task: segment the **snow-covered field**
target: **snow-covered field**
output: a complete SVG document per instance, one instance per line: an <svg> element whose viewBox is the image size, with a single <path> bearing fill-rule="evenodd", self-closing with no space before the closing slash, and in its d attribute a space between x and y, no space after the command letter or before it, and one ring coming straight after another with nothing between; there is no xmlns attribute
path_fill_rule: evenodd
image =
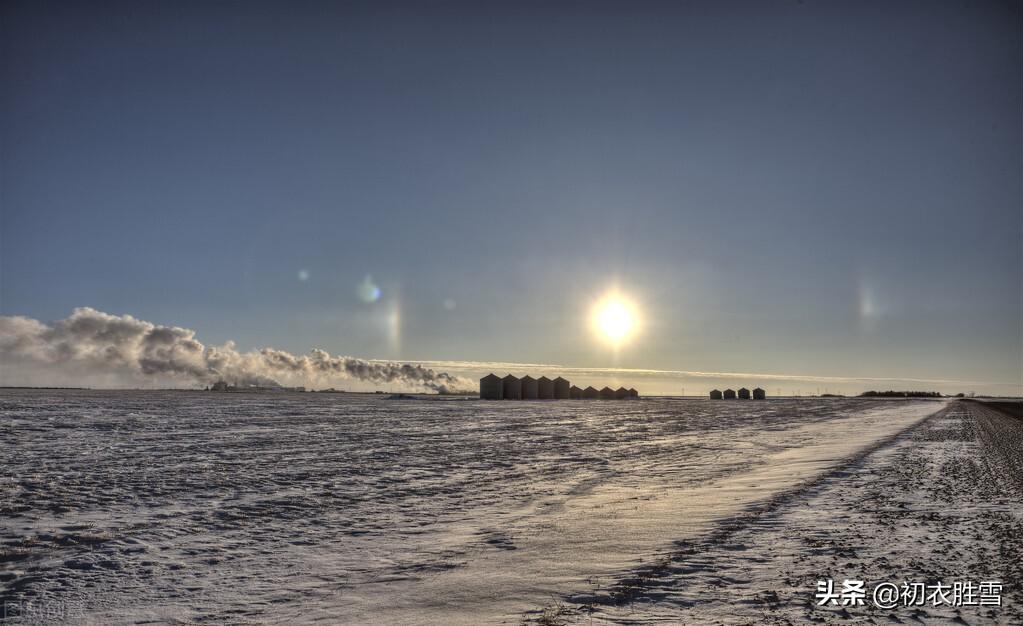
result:
<svg viewBox="0 0 1023 626"><path fill-rule="evenodd" d="M891 440L845 461L806 486L779 494L706 533L680 541L669 555L597 589L581 591L546 605L550 622L564 624L624 623L635 624L853 624L1023 624L1023 421L976 402L956 402ZM886 585L928 590L901 598L896 607L879 607L869 592L861 605L819 604L817 583L832 579L837 592L846 580L864 581L867 591ZM985 581L1001 586L998 592L968 594L962 590L966 584L978 590ZM1012 413L1023 414L1023 403L1017 403Z"/></svg>
<svg viewBox="0 0 1023 626"><path fill-rule="evenodd" d="M708 536L749 510L801 485L941 410L945 403L840 399L769 400L765 402L658 399L627 401L486 402L455 398L390 399L374 395L4 390L0 392L0 588L4 602L27 615L46 608L75 623L159 622L453 624L514 623L537 618L543 607L613 588L624 577L677 551L687 540ZM623 613L608 610L603 616L621 621Z"/></svg>

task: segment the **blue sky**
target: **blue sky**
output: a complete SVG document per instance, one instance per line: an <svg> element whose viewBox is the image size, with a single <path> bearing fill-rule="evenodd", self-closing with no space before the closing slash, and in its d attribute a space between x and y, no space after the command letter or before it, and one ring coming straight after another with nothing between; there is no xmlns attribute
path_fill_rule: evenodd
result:
<svg viewBox="0 0 1023 626"><path fill-rule="evenodd" d="M567 3L107 3L8 2L2 7L0 104L0 313L54 321L79 306L195 329L205 344L234 340L245 349L268 345L302 354L311 348L380 359L544 363L581 367L940 379L1000 383L991 390L1023 392L1023 135L1021 14L1002 3ZM614 286L636 302L643 329L616 351L594 338L587 321L592 304ZM375 302L358 296L367 276L381 290Z"/></svg>

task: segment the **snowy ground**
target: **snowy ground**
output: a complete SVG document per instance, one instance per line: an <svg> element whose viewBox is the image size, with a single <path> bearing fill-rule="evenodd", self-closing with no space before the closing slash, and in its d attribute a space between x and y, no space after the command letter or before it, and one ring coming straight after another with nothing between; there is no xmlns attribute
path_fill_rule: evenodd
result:
<svg viewBox="0 0 1023 626"><path fill-rule="evenodd" d="M976 403L960 401L886 445L830 470L813 484L775 498L703 536L680 542L674 552L653 566L618 577L606 588L580 593L547 605L547 623L594 623L793 624L804 623L1023 624L1023 422ZM1003 584L1000 607L974 605L955 607L943 601L885 611L871 604L869 595L863 606L816 606L816 581L864 580L867 590L882 582L954 583L958 581L999 581Z"/></svg>
<svg viewBox="0 0 1023 626"><path fill-rule="evenodd" d="M388 400L384 397L325 394L219 394L176 392L62 392L0 390L0 592L11 616L50 612L76 623L311 623L517 623L554 616L557 620L703 622L762 621L771 615L753 598L769 591L793 597L777 614L798 621L818 575L833 556L831 528L849 522L840 507L877 507L876 499L896 496L869 486L887 475L869 465L919 448L905 435L892 447L878 446L945 406L933 401L793 400L738 402L645 399L633 402L487 402L459 399ZM1018 524L1018 504L995 489L975 495L977 505ZM929 491L960 473L919 476L924 495L908 502L905 522L930 503ZM926 559L926 542L922 541L906 552ZM904 568L882 572L889 576L928 573ZM1000 546L989 533L971 546ZM905 472L921 472L921 462L894 466ZM948 446L979 446L974 440L949 440ZM784 583L786 562L795 585ZM935 419L912 432L929 432ZM984 525L977 533L1002 532Z"/></svg>

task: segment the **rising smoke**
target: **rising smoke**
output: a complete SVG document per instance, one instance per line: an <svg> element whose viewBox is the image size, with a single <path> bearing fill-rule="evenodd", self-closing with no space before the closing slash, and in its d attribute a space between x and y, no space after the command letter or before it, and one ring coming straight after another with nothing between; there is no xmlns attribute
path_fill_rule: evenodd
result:
<svg viewBox="0 0 1023 626"><path fill-rule="evenodd" d="M67 318L48 324L23 316L0 316L0 385L129 387L134 386L184 386L206 385L220 379L242 385L283 385L324 386L348 380L395 385L404 390L448 392L471 389L472 381L418 365L376 362L345 356L333 356L318 348L301 357L272 347L242 353L230 342L222 346L205 346L195 338L195 331L184 328L158 325L126 315L116 316L89 308L78 308Z"/></svg>

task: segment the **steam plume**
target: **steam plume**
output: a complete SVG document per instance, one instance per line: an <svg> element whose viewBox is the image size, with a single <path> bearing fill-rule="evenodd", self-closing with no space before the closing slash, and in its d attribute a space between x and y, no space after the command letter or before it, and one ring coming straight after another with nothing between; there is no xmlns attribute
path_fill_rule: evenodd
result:
<svg viewBox="0 0 1023 626"><path fill-rule="evenodd" d="M0 385L116 386L205 385L220 379L239 384L320 386L343 379L399 385L404 390L428 390L442 392L472 389L472 381L414 364L372 362L347 356L333 356L319 348L301 356L271 348L239 353L231 341L222 346L205 346L195 338L195 331L184 328L158 325L126 315L116 316L89 308L76 308L69 317L49 324L24 316L0 316Z"/></svg>

